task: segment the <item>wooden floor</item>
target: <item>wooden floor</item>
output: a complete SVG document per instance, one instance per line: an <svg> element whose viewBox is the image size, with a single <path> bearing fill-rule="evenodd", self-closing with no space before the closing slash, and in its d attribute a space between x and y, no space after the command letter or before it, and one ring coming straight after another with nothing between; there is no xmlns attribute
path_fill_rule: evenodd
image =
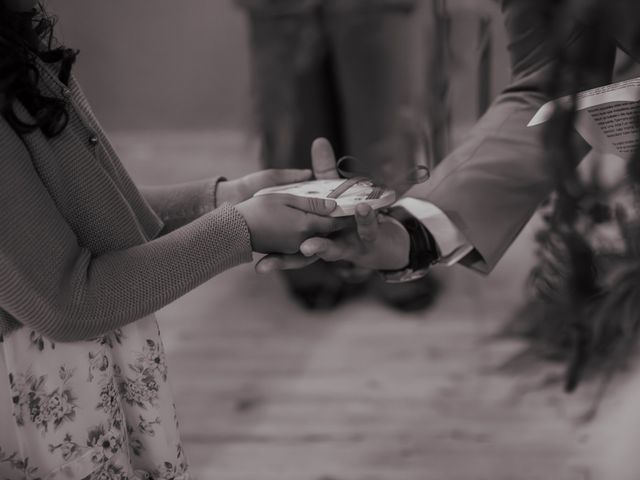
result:
<svg viewBox="0 0 640 480"><path fill-rule="evenodd" d="M457 267L438 272L447 289L434 308L425 313L408 315L394 313L371 296L364 296L329 314L308 314L290 301L278 276L256 276L249 264L225 273L159 312L187 455L198 478L220 480L568 480L588 478L573 453L589 435L575 421L578 400L565 397L558 386L537 389L539 377L515 378L496 370L519 346L516 342L492 339L493 334L521 302L525 276L531 261L530 232L526 232L488 280ZM179 181L222 173L232 177L257 168L255 145L232 133L117 134L114 141L135 178L146 184Z"/></svg>

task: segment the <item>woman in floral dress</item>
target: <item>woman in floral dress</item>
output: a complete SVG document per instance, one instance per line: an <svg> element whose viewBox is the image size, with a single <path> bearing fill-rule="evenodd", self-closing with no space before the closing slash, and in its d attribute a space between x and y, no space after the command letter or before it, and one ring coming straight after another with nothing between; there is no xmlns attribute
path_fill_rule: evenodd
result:
<svg viewBox="0 0 640 480"><path fill-rule="evenodd" d="M294 253L307 236L333 233L344 223L326 216L336 205L281 194L251 198L259 188L309 179L309 171L288 170L260 172L231 182L218 177L169 187L140 189L129 178L70 72L77 52L52 45L51 22L34 0L0 0L0 225L0 475L0 479L190 479L180 440L174 405L168 386L165 357L154 312L225 269L250 260L252 251ZM315 152L327 158L326 143Z"/></svg>

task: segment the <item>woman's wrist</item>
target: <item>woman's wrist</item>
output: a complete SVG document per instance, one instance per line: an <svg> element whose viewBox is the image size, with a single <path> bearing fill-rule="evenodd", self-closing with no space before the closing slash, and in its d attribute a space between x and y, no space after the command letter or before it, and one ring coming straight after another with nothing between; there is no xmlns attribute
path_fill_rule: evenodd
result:
<svg viewBox="0 0 640 480"><path fill-rule="evenodd" d="M255 203L252 199L247 201L241 201L236 204L232 204L233 208L238 212L243 219L248 231L250 244L253 251L257 251L259 247L259 242L257 233L260 229L260 214L256 215L256 207ZM227 201L226 203L231 203Z"/></svg>
<svg viewBox="0 0 640 480"><path fill-rule="evenodd" d="M215 181L212 190L212 195L214 209L219 207L225 203L230 203L234 206L237 202L233 202L229 200L229 184L228 180L224 177L218 177Z"/></svg>

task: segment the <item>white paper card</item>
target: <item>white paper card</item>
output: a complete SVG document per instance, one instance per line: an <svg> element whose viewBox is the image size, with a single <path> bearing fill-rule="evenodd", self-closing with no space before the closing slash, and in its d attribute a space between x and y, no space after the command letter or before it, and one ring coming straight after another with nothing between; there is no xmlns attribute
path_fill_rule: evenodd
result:
<svg viewBox="0 0 640 480"><path fill-rule="evenodd" d="M581 92L576 95L576 103L577 115L575 128L588 143L597 151L615 155L624 159L628 159L633 155L640 144L638 124L636 120L640 114L640 78L628 80ZM537 112L528 124L529 127L547 122L552 116L557 105L569 105L571 101L571 96L566 96L546 103Z"/></svg>

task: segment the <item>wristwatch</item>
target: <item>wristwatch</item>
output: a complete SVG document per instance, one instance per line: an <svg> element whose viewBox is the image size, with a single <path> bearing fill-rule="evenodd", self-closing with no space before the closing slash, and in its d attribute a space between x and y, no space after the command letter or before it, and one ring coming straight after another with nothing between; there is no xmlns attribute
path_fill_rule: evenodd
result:
<svg viewBox="0 0 640 480"><path fill-rule="evenodd" d="M409 263L407 267L399 270L389 270L379 271L385 281L391 283L403 283L419 279L425 276L430 267L436 263L441 257L437 244L433 236L421 222L404 208L400 206L395 206L381 212L398 221L408 231L410 242Z"/></svg>

